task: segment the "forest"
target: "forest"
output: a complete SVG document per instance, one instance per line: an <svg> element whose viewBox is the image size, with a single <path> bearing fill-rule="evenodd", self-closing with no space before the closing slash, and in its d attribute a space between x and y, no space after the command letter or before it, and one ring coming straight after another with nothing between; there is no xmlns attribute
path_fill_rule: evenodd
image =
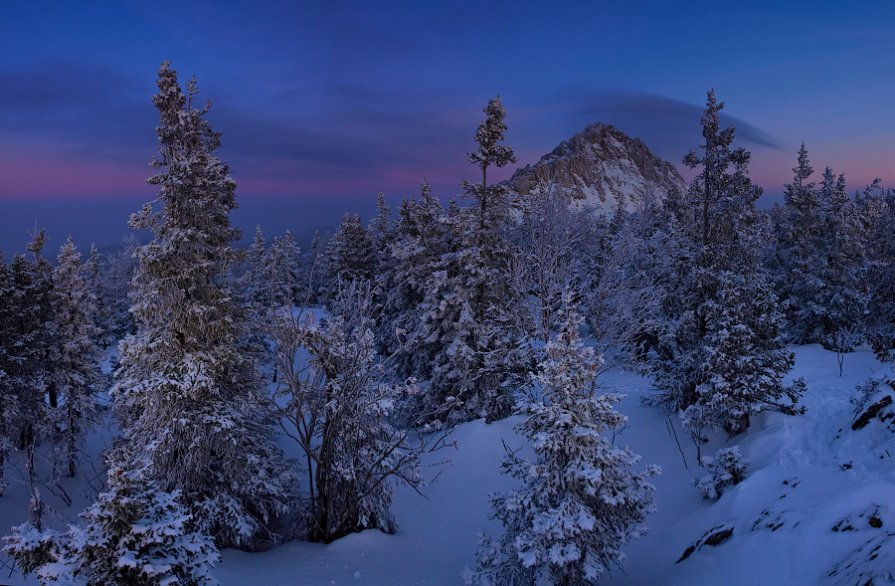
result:
<svg viewBox="0 0 895 586"><path fill-rule="evenodd" d="M211 126L214 109L199 102L196 80L183 84L168 61L157 72L158 152L151 162L157 198L129 217L134 234L115 250L81 249L69 237L55 255L38 229L26 251L0 263L0 491L24 491L29 501L18 525L3 529L8 572L47 584L215 585L222 550L236 549L260 555L294 541L331 544L366 530L401 534L393 506L399 490L423 495L451 463L459 431L472 421L491 427L507 420L524 445L503 441L498 469L511 487L490 495L490 518L484 517L476 554L443 583L486 585L596 585L624 572L626 547L647 535L657 507L660 467L626 446L623 395L601 381L614 368L637 374L649 383L640 405L667 418L674 452L694 451L689 490L711 504L749 478L751 467L739 445L757 436L771 416L807 418L810 381L795 374L796 348L815 344L834 357L839 378L847 374L856 351L871 352L884 371L895 357L895 194L877 181L853 194L833 167L817 173L803 143L781 205L758 207L762 189L749 178L750 155L722 119L723 104L710 89L700 121L702 140L682 160L694 175L685 187L593 209L549 176L524 195L493 175L517 161L506 139L508 118L499 96L486 103L480 121L470 120L472 181L458 181L463 197L448 200L423 183L393 211L382 195L372 219L348 212L336 230L299 243L290 231L268 240L260 226L244 249L229 217L238 204L229 166L217 157L222 138ZM854 412L836 412L851 423L888 420L890 378L861 376L859 386L848 390ZM880 583L894 578L895 542L889 529L842 583ZM80 502L73 485L95 488L93 499L71 524L60 522L59 505ZM111 434L110 444L98 451L88 444L98 429ZM723 529L704 539L726 540Z"/></svg>

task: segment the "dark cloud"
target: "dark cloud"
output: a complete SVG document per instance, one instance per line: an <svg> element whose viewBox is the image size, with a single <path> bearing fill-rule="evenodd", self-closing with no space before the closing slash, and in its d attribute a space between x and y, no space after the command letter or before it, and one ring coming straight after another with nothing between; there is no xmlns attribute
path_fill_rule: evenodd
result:
<svg viewBox="0 0 895 586"><path fill-rule="evenodd" d="M572 125L580 128L589 123L598 122L611 123L628 134L640 138L654 151L674 163L679 163L684 154L701 143L700 121L705 107L654 94L626 92L569 92L556 99L555 106L566 111L565 115ZM786 152L777 139L753 125L738 118L722 113L722 124L736 126L736 140L742 144Z"/></svg>
<svg viewBox="0 0 895 586"><path fill-rule="evenodd" d="M454 108L446 95L427 90L380 90L360 85L341 85L336 87L282 92L270 99L272 109L234 102L231 96L208 95L214 104L209 115L212 125L223 133L224 157L241 176L261 176L272 181L341 179L348 175L376 177L381 170L391 168L422 169L442 163L452 152L461 159L471 145L472 131L445 116L442 110ZM37 150L80 160L103 160L129 164L146 162L154 152L157 117L149 99L154 89L151 75L141 84L120 72L75 62L39 65L22 71L0 69L0 146L14 147L24 141Z"/></svg>
<svg viewBox="0 0 895 586"><path fill-rule="evenodd" d="M119 160L131 160L138 151L145 159L155 142L153 134L154 118L149 98L150 84L141 84L117 71L79 63L62 62L32 66L26 70L0 70L0 143L17 144L24 141L33 147L64 152L83 157Z"/></svg>

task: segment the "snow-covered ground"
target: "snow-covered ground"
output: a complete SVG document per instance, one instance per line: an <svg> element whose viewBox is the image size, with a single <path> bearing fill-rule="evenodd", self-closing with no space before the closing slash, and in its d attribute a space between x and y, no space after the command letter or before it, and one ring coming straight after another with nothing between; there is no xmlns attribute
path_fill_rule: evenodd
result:
<svg viewBox="0 0 895 586"><path fill-rule="evenodd" d="M844 376L839 377L835 355L816 346L794 347L798 359L792 376L804 376L809 386L804 402L809 411L800 418L768 413L756 419L748 433L730 441L720 435L702 452L707 454L727 445L739 445L751 464L747 480L725 492L718 502L704 502L691 480L704 473L695 463L695 448L674 420L657 408L641 406L640 398L652 392L646 379L617 368L602 376L603 386L628 394L618 409L630 419L618 441L642 455L644 464L660 464L664 474L655 480L657 512L650 518L650 534L626 547L627 561L606 578L608 585L858 584L857 568L895 568L893 543L882 546L871 563L871 550L895 528L895 435L878 421L859 431L851 431L855 407L849 402L856 385L884 369L866 349L846 356ZM294 585L369 584L373 585L460 584L463 567L475 561L476 535L481 531L498 532L501 527L488 519L490 493L507 489L512 481L499 475L504 442L516 448L524 441L511 430L518 417L489 425L479 420L459 427L451 437L458 448L431 454L431 462L449 457L453 463L428 470L440 477L425 489L426 499L407 489L398 489L394 511L399 523L399 534L387 535L373 531L352 535L327 545L292 542L261 554L227 550L215 573L224 585ZM7 526L21 522L27 513L25 494L16 485L0 501L0 524ZM688 547L714 528L733 529L732 537L716 546L704 545L676 564ZM26 584L19 576L2 574L0 583ZM849 556L867 542L866 552Z"/></svg>

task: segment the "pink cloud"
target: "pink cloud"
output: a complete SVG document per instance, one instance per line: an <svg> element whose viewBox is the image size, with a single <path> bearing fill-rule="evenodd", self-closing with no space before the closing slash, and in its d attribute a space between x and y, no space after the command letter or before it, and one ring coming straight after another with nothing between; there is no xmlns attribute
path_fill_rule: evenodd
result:
<svg viewBox="0 0 895 586"><path fill-rule="evenodd" d="M96 197L119 197L129 195L151 194L153 188L144 182L151 172L148 166L66 159L34 152L18 152L0 151L0 198L75 198L87 196Z"/></svg>

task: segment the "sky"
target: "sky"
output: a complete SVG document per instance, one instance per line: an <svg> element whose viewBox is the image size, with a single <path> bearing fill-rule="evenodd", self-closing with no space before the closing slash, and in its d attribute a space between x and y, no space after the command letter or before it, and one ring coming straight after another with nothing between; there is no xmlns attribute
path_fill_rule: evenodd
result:
<svg viewBox="0 0 895 586"><path fill-rule="evenodd" d="M508 138L521 164L531 163L591 122L605 122L641 139L657 154L675 164L700 141L699 119L707 88L715 88L741 145L753 152L752 176L773 202L791 176L799 144L804 140L818 174L827 164L847 176L851 190L860 189L876 177L895 185L895 118L891 106L895 92L895 2L786 2L580 2L440 1L375 2L219 1L89 2L8 0L0 20L0 249L8 255L23 249L30 230L43 225L57 247L70 234L82 245L112 246L128 233L126 216L154 197L148 162L155 152L157 114L151 104L157 68L167 58L183 80L196 76L203 98L212 101L209 120L224 135L220 157L230 165L240 204L233 221L249 233L259 223L270 236L289 229L301 237L334 226L347 210L370 211L379 191L392 201L416 193L423 178L444 198L457 197L461 181L476 176L467 158L486 100L499 93L507 110Z"/></svg>

